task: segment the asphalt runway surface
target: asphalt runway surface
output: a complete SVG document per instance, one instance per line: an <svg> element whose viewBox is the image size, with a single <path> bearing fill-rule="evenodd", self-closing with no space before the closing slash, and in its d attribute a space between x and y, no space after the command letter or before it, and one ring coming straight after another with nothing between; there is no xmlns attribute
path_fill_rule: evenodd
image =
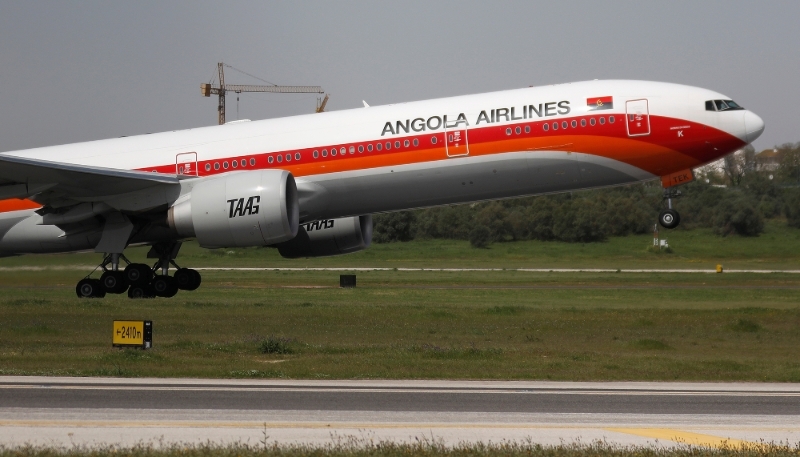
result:
<svg viewBox="0 0 800 457"><path fill-rule="evenodd" d="M0 377L0 442L10 445L29 443L61 445L134 444L140 442L166 443L239 442L255 444L267 442L323 444L346 438L401 441L435 439L450 444L466 441L532 440L544 444L601 440L624 445L679 445L683 443L716 446L726 440L733 445L743 442L800 442L800 385L741 383L588 383L448 381L325 381Z"/></svg>

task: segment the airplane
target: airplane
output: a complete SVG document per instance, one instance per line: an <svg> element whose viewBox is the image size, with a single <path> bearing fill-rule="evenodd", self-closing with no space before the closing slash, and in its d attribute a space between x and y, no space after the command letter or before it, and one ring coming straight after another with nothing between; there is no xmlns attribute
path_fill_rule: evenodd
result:
<svg viewBox="0 0 800 457"><path fill-rule="evenodd" d="M661 179L666 207L659 216L661 226L675 228L681 215L671 206L676 186L694 180L692 169L719 159L754 141L764 131L764 120L719 92L679 84L624 80L596 80L437 99L362 108L257 121L233 121L223 125L0 153L0 256L92 250L102 254L101 278L84 277L75 288L79 298L95 298L127 292L129 298L173 297L179 290L196 290L202 281L199 272L175 263L182 242L193 238L204 248L272 246L287 258L326 256L361 251L371 244L373 214L444 205L608 187ZM153 265L129 262L123 252L130 245L149 245Z"/></svg>

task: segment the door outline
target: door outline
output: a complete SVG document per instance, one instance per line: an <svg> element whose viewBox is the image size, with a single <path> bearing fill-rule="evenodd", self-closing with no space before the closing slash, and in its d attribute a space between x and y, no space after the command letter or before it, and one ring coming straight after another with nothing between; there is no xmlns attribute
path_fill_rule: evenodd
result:
<svg viewBox="0 0 800 457"><path fill-rule="evenodd" d="M444 134L444 138L446 153L448 157L460 157L469 156L468 130L465 128L460 129L456 128L448 128L445 125ZM461 146L460 145L462 140L459 135L463 135L463 144L464 152L460 152ZM451 143L455 143L455 146L451 148Z"/></svg>
<svg viewBox="0 0 800 457"><path fill-rule="evenodd" d="M185 153L180 153L176 155L176 175L193 176L199 176L199 172L197 164L197 152L187 152ZM185 167L188 163L189 167Z"/></svg>
<svg viewBox="0 0 800 457"><path fill-rule="evenodd" d="M642 136L650 135L651 129L649 118L649 100L644 98L642 99L630 100L626 101L626 128L629 137ZM636 114L643 114L643 117L646 122L646 132L632 133L630 127L632 122L634 122ZM644 102L644 113L637 113L632 110L631 103Z"/></svg>

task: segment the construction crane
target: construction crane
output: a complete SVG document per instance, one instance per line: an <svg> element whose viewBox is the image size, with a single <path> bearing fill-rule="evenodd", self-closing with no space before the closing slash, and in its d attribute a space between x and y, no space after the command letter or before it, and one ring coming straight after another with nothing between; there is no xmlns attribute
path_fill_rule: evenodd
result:
<svg viewBox="0 0 800 457"><path fill-rule="evenodd" d="M290 86L268 85L239 85L225 84L224 75L224 67L229 66L219 61L218 66L219 86L215 87L208 83L201 84L201 92L203 96L209 97L213 94L218 96L218 119L220 125L225 124L226 120L225 115L225 98L226 92L233 92L237 93L248 92L291 93L316 93L320 94L324 93L321 87L317 86ZM317 112L321 112L319 106ZM324 103L321 108L324 109Z"/></svg>
<svg viewBox="0 0 800 457"><path fill-rule="evenodd" d="M329 95L327 93L324 98L324 99L320 100L320 98L317 98L317 104L316 113L320 113L324 112L324 110L329 99Z"/></svg>

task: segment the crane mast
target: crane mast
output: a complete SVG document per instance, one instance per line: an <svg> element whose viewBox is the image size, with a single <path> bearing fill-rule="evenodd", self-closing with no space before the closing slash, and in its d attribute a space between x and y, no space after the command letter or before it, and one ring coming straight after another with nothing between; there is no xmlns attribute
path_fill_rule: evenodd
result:
<svg viewBox="0 0 800 457"><path fill-rule="evenodd" d="M226 65L222 62L218 62L218 70L219 86L216 87L209 83L205 83L201 84L201 94L206 97L210 97L212 94L218 96L218 120L220 125L225 124L226 120L225 112L226 108L225 96L228 91L237 93L248 92L277 93L315 93L322 94L324 90L319 86L291 86L269 85L239 85L225 84L224 73L224 68Z"/></svg>

